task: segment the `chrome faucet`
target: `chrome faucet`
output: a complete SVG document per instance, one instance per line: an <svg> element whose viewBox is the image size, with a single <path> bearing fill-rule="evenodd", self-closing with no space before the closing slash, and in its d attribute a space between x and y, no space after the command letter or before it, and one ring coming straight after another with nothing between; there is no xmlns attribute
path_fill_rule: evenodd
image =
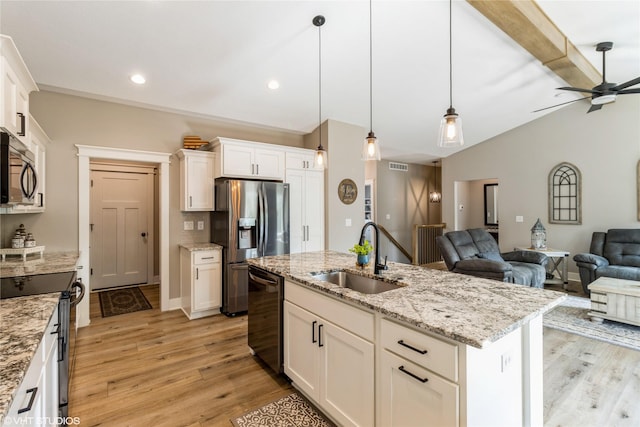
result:
<svg viewBox="0 0 640 427"><path fill-rule="evenodd" d="M385 263L383 264L380 263L379 249L380 245L379 234L379 229L377 225L373 222L366 222L362 229L360 238L359 245L364 245L366 229L370 226L374 228L375 232L375 245L376 243L375 251L375 255L374 274L379 275L381 272L381 270L387 270L387 258L385 255Z"/></svg>

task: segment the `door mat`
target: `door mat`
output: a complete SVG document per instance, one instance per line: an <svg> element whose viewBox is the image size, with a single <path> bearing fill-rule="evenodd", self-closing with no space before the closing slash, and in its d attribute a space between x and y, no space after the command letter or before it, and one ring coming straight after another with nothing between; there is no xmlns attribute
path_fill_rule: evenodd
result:
<svg viewBox="0 0 640 427"><path fill-rule="evenodd" d="M605 320L601 323L592 322L587 314L590 310L590 300L585 298L570 296L558 306L543 316L543 326L583 336L589 338L606 342L640 351L640 327L613 321Z"/></svg>
<svg viewBox="0 0 640 427"><path fill-rule="evenodd" d="M152 309L151 305L142 292L139 287L133 287L131 288L126 288L99 292L99 297L102 317L108 317L145 310Z"/></svg>
<svg viewBox="0 0 640 427"><path fill-rule="evenodd" d="M305 399L296 393L293 393L289 395L272 402L257 409L252 410L237 418L230 420L235 427L292 427L296 426L315 427L334 427L334 424L328 420L321 414Z"/></svg>

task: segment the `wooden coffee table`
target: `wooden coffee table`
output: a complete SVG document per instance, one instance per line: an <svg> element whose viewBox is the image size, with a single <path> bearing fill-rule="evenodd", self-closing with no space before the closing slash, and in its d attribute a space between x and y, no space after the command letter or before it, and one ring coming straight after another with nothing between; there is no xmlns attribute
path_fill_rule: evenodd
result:
<svg viewBox="0 0 640 427"><path fill-rule="evenodd" d="M640 326L640 282L606 277L600 277L587 286L591 292L591 310L588 314L592 321L601 322L605 319Z"/></svg>

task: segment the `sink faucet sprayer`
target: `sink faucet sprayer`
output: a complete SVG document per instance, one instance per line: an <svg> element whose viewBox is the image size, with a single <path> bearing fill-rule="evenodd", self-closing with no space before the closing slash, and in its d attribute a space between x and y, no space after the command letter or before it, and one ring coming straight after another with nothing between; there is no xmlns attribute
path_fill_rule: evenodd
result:
<svg viewBox="0 0 640 427"><path fill-rule="evenodd" d="M367 222L363 227L361 233L359 245L364 245L365 235L366 229L370 226L374 228L375 232L375 241L376 245L375 250L375 255L374 274L379 275L381 272L381 270L387 270L387 256L385 256L385 263L383 264L380 263L379 249L380 245L379 234L379 229L377 225L373 222Z"/></svg>

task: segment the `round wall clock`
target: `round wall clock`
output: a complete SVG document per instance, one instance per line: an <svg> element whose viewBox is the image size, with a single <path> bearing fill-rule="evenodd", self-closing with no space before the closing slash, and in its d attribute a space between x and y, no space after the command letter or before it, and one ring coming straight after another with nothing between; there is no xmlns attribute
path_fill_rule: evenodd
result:
<svg viewBox="0 0 640 427"><path fill-rule="evenodd" d="M338 194L339 198L343 203L348 205L353 203L357 197L357 192L358 192L356 183L350 179L344 179L339 183L338 190Z"/></svg>

